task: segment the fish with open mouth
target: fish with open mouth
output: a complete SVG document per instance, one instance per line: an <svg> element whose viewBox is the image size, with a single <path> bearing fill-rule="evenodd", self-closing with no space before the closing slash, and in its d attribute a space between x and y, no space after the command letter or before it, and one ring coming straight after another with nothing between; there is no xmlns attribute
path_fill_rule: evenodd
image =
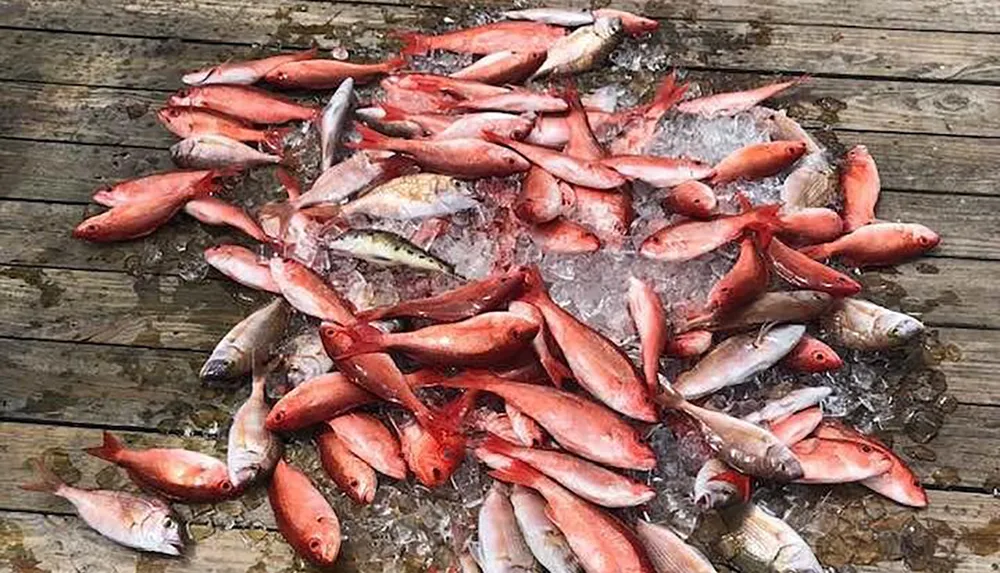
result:
<svg viewBox="0 0 1000 573"><path fill-rule="evenodd" d="M282 298L278 298L250 315L231 329L217 345L200 371L201 380L219 380L235 378L250 372L254 359L260 360L269 354L272 346L279 340L286 326L290 314L288 306Z"/></svg>

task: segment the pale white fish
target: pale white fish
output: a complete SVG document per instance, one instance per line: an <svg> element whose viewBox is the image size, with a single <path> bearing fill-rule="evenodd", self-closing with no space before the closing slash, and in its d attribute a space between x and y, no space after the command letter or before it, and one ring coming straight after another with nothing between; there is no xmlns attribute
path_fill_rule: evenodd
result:
<svg viewBox="0 0 1000 573"><path fill-rule="evenodd" d="M471 194L471 189L467 184L449 176L430 173L418 173L395 178L382 184L360 197L343 206L341 213L347 216L361 214L388 219L403 220L445 216L474 208L479 204Z"/></svg>
<svg viewBox="0 0 1000 573"><path fill-rule="evenodd" d="M767 513L754 504L751 503L720 512L728 531L718 540L718 548L724 557L738 567L741 571L767 573L823 573L823 569L807 543L784 521Z"/></svg>
<svg viewBox="0 0 1000 573"><path fill-rule="evenodd" d="M715 573L716 570L704 555L695 548L687 544L668 527L651 523L640 518L636 524L636 533L657 573Z"/></svg>
<svg viewBox="0 0 1000 573"><path fill-rule="evenodd" d="M354 83L353 78L345 78L333 94L321 114L319 120L319 126L321 153L321 170L326 171L333 165L337 147L340 138L345 124L350 112L354 97Z"/></svg>
<svg viewBox="0 0 1000 573"><path fill-rule="evenodd" d="M502 16L508 19L517 20L528 20L566 27L577 27L594 23L594 17L592 13L588 11L584 11L553 8L531 8L533 9L516 10L503 12Z"/></svg>
<svg viewBox="0 0 1000 573"><path fill-rule="evenodd" d="M278 156L261 152L239 141L217 134L204 134L190 137L179 142L170 147L170 153L174 163L181 167L201 169L208 168L217 168L233 166L246 167L281 163L282 158Z"/></svg>
<svg viewBox="0 0 1000 573"><path fill-rule="evenodd" d="M882 350L900 345L924 331L925 327L920 321L906 314L888 309L868 301L856 298L848 298L837 301L832 310L823 319L823 323L835 342L847 347L859 350Z"/></svg>
<svg viewBox="0 0 1000 573"><path fill-rule="evenodd" d="M480 564L485 573L528 573L534 571L535 560L519 529L506 485L495 481L486 496L479 512L478 522L479 547L481 559Z"/></svg>
<svg viewBox="0 0 1000 573"><path fill-rule="evenodd" d="M510 496L516 520L522 534L534 557L551 573L583 573L583 568L562 533L547 516L545 510L546 502L542 497L529 488L515 484Z"/></svg>
<svg viewBox="0 0 1000 573"><path fill-rule="evenodd" d="M227 464L230 480L235 488L239 488L270 475L282 455L283 447L281 439L265 427L265 421L270 410L265 397L266 372L255 365L253 376L251 394L236 412L228 434L227 457ZM255 360L259 361L262 357L256 356Z"/></svg>
<svg viewBox="0 0 1000 573"><path fill-rule="evenodd" d="M794 390L780 398L768 402L761 409L744 416L744 420L753 423L767 422L785 417L818 404L833 392L832 388L824 386L806 387Z"/></svg>
<svg viewBox="0 0 1000 573"><path fill-rule="evenodd" d="M585 26L559 39L550 46L545 62L531 77L537 78L549 75L566 75L588 71L602 62L620 42L624 35L624 28L619 18L599 18L591 25Z"/></svg>
<svg viewBox="0 0 1000 573"><path fill-rule="evenodd" d="M282 298L276 298L272 302L252 313L232 328L218 343L200 371L200 379L205 380L223 380L237 377L251 372L254 353L258 359L269 354L272 346L280 340L289 319L289 309Z"/></svg>

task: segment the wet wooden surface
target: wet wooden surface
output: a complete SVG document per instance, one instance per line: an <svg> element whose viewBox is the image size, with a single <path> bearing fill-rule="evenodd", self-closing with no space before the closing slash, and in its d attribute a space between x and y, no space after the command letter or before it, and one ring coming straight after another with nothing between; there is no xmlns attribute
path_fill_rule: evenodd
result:
<svg viewBox="0 0 1000 573"><path fill-rule="evenodd" d="M0 6L0 335L0 571L282 571L296 566L258 495L234 528L207 535L184 561L144 556L113 546L86 530L59 499L16 488L31 477L25 460L40 455L78 473L81 485L120 483L103 463L81 454L78 448L98 442L101 429L113 428L141 441L172 441L209 452L221 450L227 420L245 393L201 388L195 373L215 341L252 308L239 289L217 276L192 284L180 279L175 246L194 232L211 243L226 234L202 230L181 216L149 240L167 253L152 273L140 278L128 273L147 247L144 242L96 247L70 239L69 230L82 218L94 187L168 167L171 136L157 126L153 113L186 70L231 57L250 57L274 46L382 45L387 29L439 24L452 0L329 2L286 2L279 0L2 0ZM995 286L1000 278L1000 175L1000 4L983 0L888 0L880 2L702 0L679 3L628 1L615 5L662 18L662 31L649 41L668 45L671 64L687 68L695 81L747 86L777 75L810 73L813 81L784 100L808 124L845 146L865 143L879 162L884 188L879 217L926 223L941 232L944 243L932 256L889 272L868 272L863 280L874 296L922 317L955 352L938 366L959 405L930 447L935 459L914 460L915 469L930 491L931 507L916 515L926 523L945 521L955 530L956 571L985 573L1000 568L1000 553L979 538L996 533L1000 504L989 492L1000 485L1000 362L1000 309ZM930 457L903 439L896 445L906 456ZM863 571L905 571L905 565L884 563ZM578 0L547 3L583 6Z"/></svg>

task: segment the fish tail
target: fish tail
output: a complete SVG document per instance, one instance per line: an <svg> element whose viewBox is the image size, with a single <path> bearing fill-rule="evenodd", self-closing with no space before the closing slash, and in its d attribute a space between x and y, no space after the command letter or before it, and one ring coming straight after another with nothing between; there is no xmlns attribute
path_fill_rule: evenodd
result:
<svg viewBox="0 0 1000 573"><path fill-rule="evenodd" d="M360 141L356 142L347 142L344 146L355 149L383 149L387 143L391 138L361 123L355 122L353 126L361 137Z"/></svg>
<svg viewBox="0 0 1000 573"><path fill-rule="evenodd" d="M335 336L346 336L351 340L347 345L342 347L342 351L333 357L334 360L341 360L361 354L380 352L384 350L383 343L384 333L376 328L368 324L361 323L351 328L343 329L338 332Z"/></svg>
<svg viewBox="0 0 1000 573"><path fill-rule="evenodd" d="M283 165L279 165L276 169L276 177L286 193L289 201L296 201L301 195L301 185L297 178Z"/></svg>
<svg viewBox="0 0 1000 573"><path fill-rule="evenodd" d="M108 431L103 431L103 442L101 446L86 448L83 449L87 454L112 462L116 462L124 450L124 448L120 440Z"/></svg>
<svg viewBox="0 0 1000 573"><path fill-rule="evenodd" d="M670 385L669 382L665 382L661 381L661 393L653 395L660 404L669 409L680 409L686 402L685 398Z"/></svg>
<svg viewBox="0 0 1000 573"><path fill-rule="evenodd" d="M39 459L33 457L30 461L35 470L38 475L38 481L26 483L19 486L22 490L31 491L56 493L65 483Z"/></svg>
<svg viewBox="0 0 1000 573"><path fill-rule="evenodd" d="M114 202L110 188L106 186L97 189L92 197L92 201L100 205L108 207L114 207Z"/></svg>
<svg viewBox="0 0 1000 573"><path fill-rule="evenodd" d="M662 115L681 101L688 88L688 84L676 84L676 70L673 70L658 87L650 106L650 110L655 112L657 116Z"/></svg>
<svg viewBox="0 0 1000 573"><path fill-rule="evenodd" d="M565 381L573 379L573 375L570 369L558 359L551 355L544 357L540 357L540 361L543 367L553 384L557 388L562 389Z"/></svg>
<svg viewBox="0 0 1000 573"><path fill-rule="evenodd" d="M529 465L519 460L511 460L505 466L493 470L488 474L492 477L499 480L536 489L543 487L546 479L541 473Z"/></svg>
<svg viewBox="0 0 1000 573"><path fill-rule="evenodd" d="M747 228L757 232L761 235L761 242L766 246L769 242L769 237L782 229L782 225L778 213L783 206L780 204L769 204L756 207L745 213L748 218Z"/></svg>
<svg viewBox="0 0 1000 573"><path fill-rule="evenodd" d="M492 433L487 433L485 438L477 445L491 452L514 458L518 448L519 447Z"/></svg>
<svg viewBox="0 0 1000 573"><path fill-rule="evenodd" d="M403 47L400 53L405 56L420 55L426 54L431 48L429 38L422 34L414 32L399 32L394 35L403 43Z"/></svg>
<svg viewBox="0 0 1000 573"><path fill-rule="evenodd" d="M391 73L400 70L406 66L407 60L403 54L399 54L385 61L381 64L381 68L384 73Z"/></svg>
<svg viewBox="0 0 1000 573"><path fill-rule="evenodd" d="M823 244L810 245L800 248L799 252L815 260L821 260L830 258L833 254L833 251L829 243L821 243Z"/></svg>

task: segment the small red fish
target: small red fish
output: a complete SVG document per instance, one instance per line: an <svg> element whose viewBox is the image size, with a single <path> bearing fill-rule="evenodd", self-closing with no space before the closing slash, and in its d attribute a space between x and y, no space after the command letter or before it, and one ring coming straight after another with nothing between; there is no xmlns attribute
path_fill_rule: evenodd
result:
<svg viewBox="0 0 1000 573"><path fill-rule="evenodd" d="M771 268L788 283L800 288L825 292L838 297L853 296L861 291L861 285L850 277L834 269L816 261L802 253L790 248L777 239L772 239L766 251L766 255Z"/></svg>
<svg viewBox="0 0 1000 573"><path fill-rule="evenodd" d="M408 113L444 113L449 109L449 105L455 103L457 99L443 93L413 90L403 88L398 85L402 76L390 76L381 80L380 85L383 89L384 95L381 104L390 106L403 110Z"/></svg>
<svg viewBox="0 0 1000 573"><path fill-rule="evenodd" d="M365 505L369 504L373 501L377 487L377 479L374 469L363 460L353 453L335 432L326 427L318 432L314 438L323 468L327 474L345 494L358 504Z"/></svg>
<svg viewBox="0 0 1000 573"><path fill-rule="evenodd" d="M546 58L546 52L542 51L532 52L504 50L484 56L472 64L449 75L454 78L478 81L485 83L500 85L513 85L520 84L539 68Z"/></svg>
<svg viewBox="0 0 1000 573"><path fill-rule="evenodd" d="M663 198L664 207L678 214L697 219L708 219L717 214L718 200L712 188L699 181L691 180L680 183L669 190Z"/></svg>
<svg viewBox="0 0 1000 573"><path fill-rule="evenodd" d="M460 322L433 325L409 332L386 333L366 324L334 334L339 337L347 336L351 340L337 346L344 350L332 356L337 360L368 353L395 350L403 352L421 362L435 365L480 366L498 363L512 356L524 348L538 332L538 325L512 313L495 311L478 315Z"/></svg>
<svg viewBox="0 0 1000 573"><path fill-rule="evenodd" d="M569 83L564 89L563 98L569 106L569 111L566 115L566 121L568 132L568 138L563 153L586 160L602 160L606 155L606 151L598 141L593 132L575 84Z"/></svg>
<svg viewBox="0 0 1000 573"><path fill-rule="evenodd" d="M294 308L310 316L347 325L356 322L348 302L344 301L336 291L321 277L304 265L296 261L273 256L269 263L271 275L283 295Z"/></svg>
<svg viewBox="0 0 1000 573"><path fill-rule="evenodd" d="M620 413L645 421L656 421L656 412L646 386L631 361L617 345L564 310L550 298L537 268L533 268L528 271L525 282L527 289L522 299L536 306L541 312L552 336L561 350L577 382L595 397Z"/></svg>
<svg viewBox="0 0 1000 573"><path fill-rule="evenodd" d="M269 266L265 263L261 262L257 254L240 245L219 245L205 249L204 254L206 262L221 273L244 286L277 294L281 293L280 288L272 277Z"/></svg>
<svg viewBox="0 0 1000 573"><path fill-rule="evenodd" d="M692 330L669 337L665 349L665 354L673 358L689 358L698 356L705 353L711 347L713 336L712 332L708 330Z"/></svg>
<svg viewBox="0 0 1000 573"><path fill-rule="evenodd" d="M402 457L399 441L396 437L380 420L369 414L354 412L330 418L326 424L338 437L349 450L381 473L397 479L405 479L407 470L405 462Z"/></svg>
<svg viewBox="0 0 1000 573"><path fill-rule="evenodd" d="M565 381L572 379L572 373L566 365L552 353L550 345L550 335L545 325L544 317L535 306L523 301L512 301L508 308L509 312L527 319L539 325L539 330L532 343L532 347L539 362L552 382L557 388L561 388Z"/></svg>
<svg viewBox="0 0 1000 573"><path fill-rule="evenodd" d="M117 183L111 186L99 188L94 194L92 198L94 202L107 207L113 207L131 202L168 196L203 182L207 178L218 175L219 172L210 170L198 170L194 171L172 171L150 175Z"/></svg>
<svg viewBox="0 0 1000 573"><path fill-rule="evenodd" d="M818 260L839 256L847 263L857 266L878 266L893 265L922 254L936 247L940 241L940 236L932 230L920 224L890 223L871 223L858 228L854 231L831 242L801 248L800 252L809 257Z"/></svg>
<svg viewBox="0 0 1000 573"><path fill-rule="evenodd" d="M770 279L768 268L759 252L755 239L750 237L744 237L741 242L740 254L736 262L726 274L718 280L709 293L705 313L720 316L740 307L753 300L767 289Z"/></svg>
<svg viewBox="0 0 1000 573"><path fill-rule="evenodd" d="M648 258L666 261L686 261L710 252L725 244L735 240L747 230L770 232L778 226L777 213L780 209L780 205L763 205L737 215L724 216L708 221L700 221L690 220L666 227L652 234L643 241L639 253Z"/></svg>
<svg viewBox="0 0 1000 573"><path fill-rule="evenodd" d="M398 428L403 456L407 465L420 483L428 487L437 487L446 482L462 463L465 453L465 440L461 433L442 435L436 435L419 424L409 421ZM440 408L440 413L443 418L453 421L456 427L461 426L472 407L477 396L476 391L468 391Z"/></svg>
<svg viewBox="0 0 1000 573"><path fill-rule="evenodd" d="M608 191L598 190L580 186L571 186L571 207L564 215L582 224L594 232L604 244L619 247L623 244L628 235L630 227L635 216L630 193L623 189Z"/></svg>
<svg viewBox="0 0 1000 573"><path fill-rule="evenodd" d="M431 138L438 140L472 138L482 138L484 133L489 132L519 140L524 138L533 128L535 117L534 113L515 114L500 112L483 112L467 114L457 117L448 115L452 120L451 124L435 133Z"/></svg>
<svg viewBox="0 0 1000 573"><path fill-rule="evenodd" d="M881 475L889 471L893 465L891 459L881 451L865 443L821 438L807 438L790 447L803 468L803 476L795 481L799 483L809 483L824 484L854 482Z"/></svg>
<svg viewBox="0 0 1000 573"><path fill-rule="evenodd" d="M564 218L560 217L548 222L533 225L529 227L529 233L532 239L544 252L570 254L589 253L594 252L600 249L601 243L598 237L580 225Z"/></svg>
<svg viewBox="0 0 1000 573"><path fill-rule="evenodd" d="M322 422L359 406L377 401L377 397L364 389L354 384L339 372L331 372L307 380L296 386L276 402L269 412L265 424L268 430L279 432L289 432L299 430Z"/></svg>
<svg viewBox="0 0 1000 573"><path fill-rule="evenodd" d="M242 61L228 61L218 65L182 75L182 82L189 85L227 84L248 85L255 83L265 76L271 70L285 63L315 58L318 53L318 48L314 47L305 51L287 54L282 54L256 60Z"/></svg>
<svg viewBox="0 0 1000 573"><path fill-rule="evenodd" d="M761 102L772 97L785 90L806 80L808 78L800 78L795 80L771 84L750 90L712 95L684 101L677 105L677 109L683 113L703 115L709 117L724 115L734 115L752 108Z"/></svg>
<svg viewBox="0 0 1000 573"><path fill-rule="evenodd" d="M741 179L754 180L777 174L800 158L806 152L806 143L802 141L777 141L749 145L735 151L725 158L714 167L714 173L710 180L713 185L718 185Z"/></svg>
<svg viewBox="0 0 1000 573"><path fill-rule="evenodd" d="M553 175L567 182L595 189L612 189L623 185L627 181L616 172L595 162L579 159L542 147L520 142L494 134L486 133L485 138L489 141L506 146L516 151L536 165L541 167Z"/></svg>
<svg viewBox="0 0 1000 573"><path fill-rule="evenodd" d="M836 352L822 341L807 334L802 337L800 341L782 361L783 365L793 370L801 372L815 373L836 370L843 366L843 361Z"/></svg>
<svg viewBox="0 0 1000 573"><path fill-rule="evenodd" d="M674 187L691 180L698 180L706 178L714 174L711 166L701 161L685 158L636 155L619 155L602 160L602 164L615 170L622 175L632 180L640 180L652 186L660 188Z"/></svg>
<svg viewBox="0 0 1000 573"><path fill-rule="evenodd" d="M184 211L200 222L211 225L230 226L239 230L258 241L266 243L269 239L254 220L241 208L228 202L212 197L195 198L184 205Z"/></svg>
<svg viewBox="0 0 1000 573"><path fill-rule="evenodd" d="M568 143L570 132L568 121L566 115L542 115L537 120L532 130L525 139L526 142L550 148L561 148ZM595 134L603 135L618 125L621 119L617 114L596 110L586 110L588 122Z"/></svg>
<svg viewBox="0 0 1000 573"><path fill-rule="evenodd" d="M624 124L624 128L620 136L611 142L610 150L613 155L640 155L644 153L655 135L661 119L664 115L680 101L687 89L687 84L676 85L676 72L672 72L659 86L652 101L617 116L609 123L619 123Z"/></svg>
<svg viewBox="0 0 1000 573"><path fill-rule="evenodd" d="M563 189L556 178L540 167L533 165L528 171L521 183L520 192L513 206L514 213L523 221L527 223L545 223L556 219L567 208L566 204L569 198L564 196Z"/></svg>
<svg viewBox="0 0 1000 573"><path fill-rule="evenodd" d="M667 322L666 313L659 296L649 283L635 277L630 277L627 298L629 311L639 336L642 357L644 377L651 393L656 392L659 385L658 375L659 369L659 360L668 343L669 335L669 326Z"/></svg>
<svg viewBox="0 0 1000 573"><path fill-rule="evenodd" d="M840 181L843 192L843 207L845 231L850 232L875 220L875 208L880 192L880 179L876 163L864 145L858 145L851 149L846 155L840 171Z"/></svg>
<svg viewBox="0 0 1000 573"><path fill-rule="evenodd" d="M388 137L360 124L355 124L355 128L362 136L362 140L352 147L363 149L379 149L395 151L409 154L424 168L440 174L473 179L485 177L504 176L528 170L531 164L520 155L502 146L479 139L423 140L408 140Z"/></svg>
<svg viewBox="0 0 1000 573"><path fill-rule="evenodd" d="M566 111L567 105L563 99L550 95L521 90L495 95L468 99L445 105L451 111L485 111L554 113Z"/></svg>
<svg viewBox="0 0 1000 573"><path fill-rule="evenodd" d="M474 54L488 54L508 50L514 50L526 52L546 52L553 43L567 33L563 28L532 22L521 22L503 21L436 35L427 35L416 33L403 33L398 35L404 43L403 55L421 55L433 50L442 50Z"/></svg>
<svg viewBox="0 0 1000 573"><path fill-rule="evenodd" d="M341 531L338 517L323 495L313 484L307 476L282 460L278 464L268 487L268 498L279 530L284 538L295 550L297 554L319 567L330 568L335 564L341 547Z"/></svg>
<svg viewBox="0 0 1000 573"><path fill-rule="evenodd" d="M305 121L313 119L319 112L317 108L304 106L287 99L256 88L243 86L221 85L185 88L170 96L167 102L168 106L181 107L188 106L208 109L256 124L280 124L292 121Z"/></svg>
<svg viewBox="0 0 1000 573"><path fill-rule="evenodd" d="M781 228L779 232L783 235L788 235L808 243L814 243L830 241L835 239L843 234L843 221L837 213L831 209L823 208L804 208L791 212L781 213L779 217Z"/></svg>
<svg viewBox="0 0 1000 573"><path fill-rule="evenodd" d="M113 463L125 469L132 481L143 488L173 500L191 503L208 503L222 501L237 496L240 492L229 479L226 464L211 456L198 452L176 448L155 448L140 450L127 449L115 436L105 430L102 445L83 449L88 454Z"/></svg>
<svg viewBox="0 0 1000 573"><path fill-rule="evenodd" d="M789 446L794 445L813 433L823 419L823 414L821 408L816 406L792 414L784 418L768 422L768 428L781 442Z"/></svg>
<svg viewBox="0 0 1000 573"><path fill-rule="evenodd" d="M285 88L320 89L335 89L344 79L351 78L360 85L370 82L380 75L391 73L405 66L406 62L404 57L397 57L378 64L360 64L328 59L313 59L285 63L269 71L263 79L268 83Z"/></svg>
<svg viewBox="0 0 1000 573"><path fill-rule="evenodd" d="M625 30L629 35L638 36L656 31L659 27L659 22L655 20L637 15L626 11L608 8L603 8L591 11L595 19L606 18L616 18L620 19Z"/></svg>
<svg viewBox="0 0 1000 573"><path fill-rule="evenodd" d="M496 86L472 80L457 79L453 77L420 73L404 74L399 77L398 85L405 89L428 91L440 91L462 99L469 99L482 98L511 93L512 88Z"/></svg>
<svg viewBox="0 0 1000 573"><path fill-rule="evenodd" d="M157 118L163 126L176 135L182 138L188 138L214 134L221 135L237 141L263 143L274 149L278 149L287 130L281 129L265 130L255 129L240 119L231 117L205 109L196 107L167 107L157 111Z"/></svg>

